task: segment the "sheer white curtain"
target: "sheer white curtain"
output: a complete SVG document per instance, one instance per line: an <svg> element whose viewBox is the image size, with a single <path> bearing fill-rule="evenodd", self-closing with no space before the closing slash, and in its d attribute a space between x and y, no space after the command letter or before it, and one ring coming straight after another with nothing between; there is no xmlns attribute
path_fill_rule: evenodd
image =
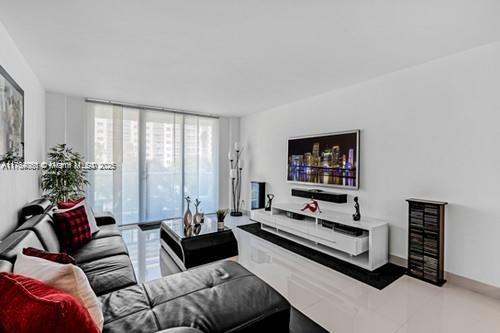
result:
<svg viewBox="0 0 500 333"><path fill-rule="evenodd" d="M91 173L88 197L95 210L106 210L114 213L120 224L125 224L155 221L182 216L184 211L184 196L188 195L201 200L200 208L207 213L214 213L218 207L218 119L162 111L144 110L89 102L89 112L92 126L89 135L90 158L100 164L108 162L116 162L118 166L116 171L98 170Z"/></svg>

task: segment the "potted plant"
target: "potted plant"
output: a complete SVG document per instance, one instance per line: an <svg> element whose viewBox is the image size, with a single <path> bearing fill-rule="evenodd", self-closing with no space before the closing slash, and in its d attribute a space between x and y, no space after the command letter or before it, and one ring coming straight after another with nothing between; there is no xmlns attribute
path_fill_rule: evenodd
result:
<svg viewBox="0 0 500 333"><path fill-rule="evenodd" d="M224 209L220 209L216 211L217 221L217 225L219 230L225 229L224 228L224 220L228 212L229 211Z"/></svg>
<svg viewBox="0 0 500 333"><path fill-rule="evenodd" d="M47 165L43 167L41 182L41 186L45 197L49 198L54 203L79 199L84 195L86 186L90 184L87 179L87 170L82 167L84 162L82 157L79 153L75 152L64 144L60 144L51 148L48 154L48 158Z"/></svg>

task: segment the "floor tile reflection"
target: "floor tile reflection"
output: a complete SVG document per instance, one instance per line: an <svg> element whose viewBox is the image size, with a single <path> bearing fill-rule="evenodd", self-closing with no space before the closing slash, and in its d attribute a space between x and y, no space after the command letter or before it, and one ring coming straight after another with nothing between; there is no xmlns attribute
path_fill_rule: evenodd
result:
<svg viewBox="0 0 500 333"><path fill-rule="evenodd" d="M238 241L239 251L238 262L268 283L290 301L292 305L328 330L337 333L415 333L424 332L443 333L474 332L500 332L500 302L448 283L442 289L412 278L404 276L383 290L378 290L266 241L237 228L239 224L251 223L247 218L228 218L226 225L232 228ZM147 281L160 277L159 254L159 229L143 231L136 227L129 227L122 231L126 243L139 281Z"/></svg>
<svg viewBox="0 0 500 333"><path fill-rule="evenodd" d="M140 282L149 281L161 277L159 260L160 238L159 239L160 234L159 229L155 229L143 231L137 226L123 228L121 231L123 238L128 248L130 257L138 280Z"/></svg>

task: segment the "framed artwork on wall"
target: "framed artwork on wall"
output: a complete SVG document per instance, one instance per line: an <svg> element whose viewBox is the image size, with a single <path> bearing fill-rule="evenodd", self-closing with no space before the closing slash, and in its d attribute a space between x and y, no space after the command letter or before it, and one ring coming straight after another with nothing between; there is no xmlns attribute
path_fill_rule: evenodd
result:
<svg viewBox="0 0 500 333"><path fill-rule="evenodd" d="M0 162L24 162L24 92L21 88L1 65L0 68Z"/></svg>

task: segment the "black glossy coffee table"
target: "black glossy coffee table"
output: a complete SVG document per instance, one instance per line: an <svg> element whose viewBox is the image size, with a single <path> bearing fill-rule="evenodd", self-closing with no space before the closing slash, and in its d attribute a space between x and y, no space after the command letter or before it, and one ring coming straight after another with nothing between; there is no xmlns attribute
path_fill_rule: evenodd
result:
<svg viewBox="0 0 500 333"><path fill-rule="evenodd" d="M162 261L169 266L166 270L170 273L174 273L176 269L172 264L176 265L179 271L183 271L193 267L228 258L233 257L238 255L238 248L236 239L231 229L226 227L220 231L217 227L217 223L215 219L206 215L205 222L197 226L193 226L187 229L184 226L182 219L168 220L162 221L160 230L161 250ZM162 269L162 275L167 275ZM169 258L165 257L167 254Z"/></svg>

